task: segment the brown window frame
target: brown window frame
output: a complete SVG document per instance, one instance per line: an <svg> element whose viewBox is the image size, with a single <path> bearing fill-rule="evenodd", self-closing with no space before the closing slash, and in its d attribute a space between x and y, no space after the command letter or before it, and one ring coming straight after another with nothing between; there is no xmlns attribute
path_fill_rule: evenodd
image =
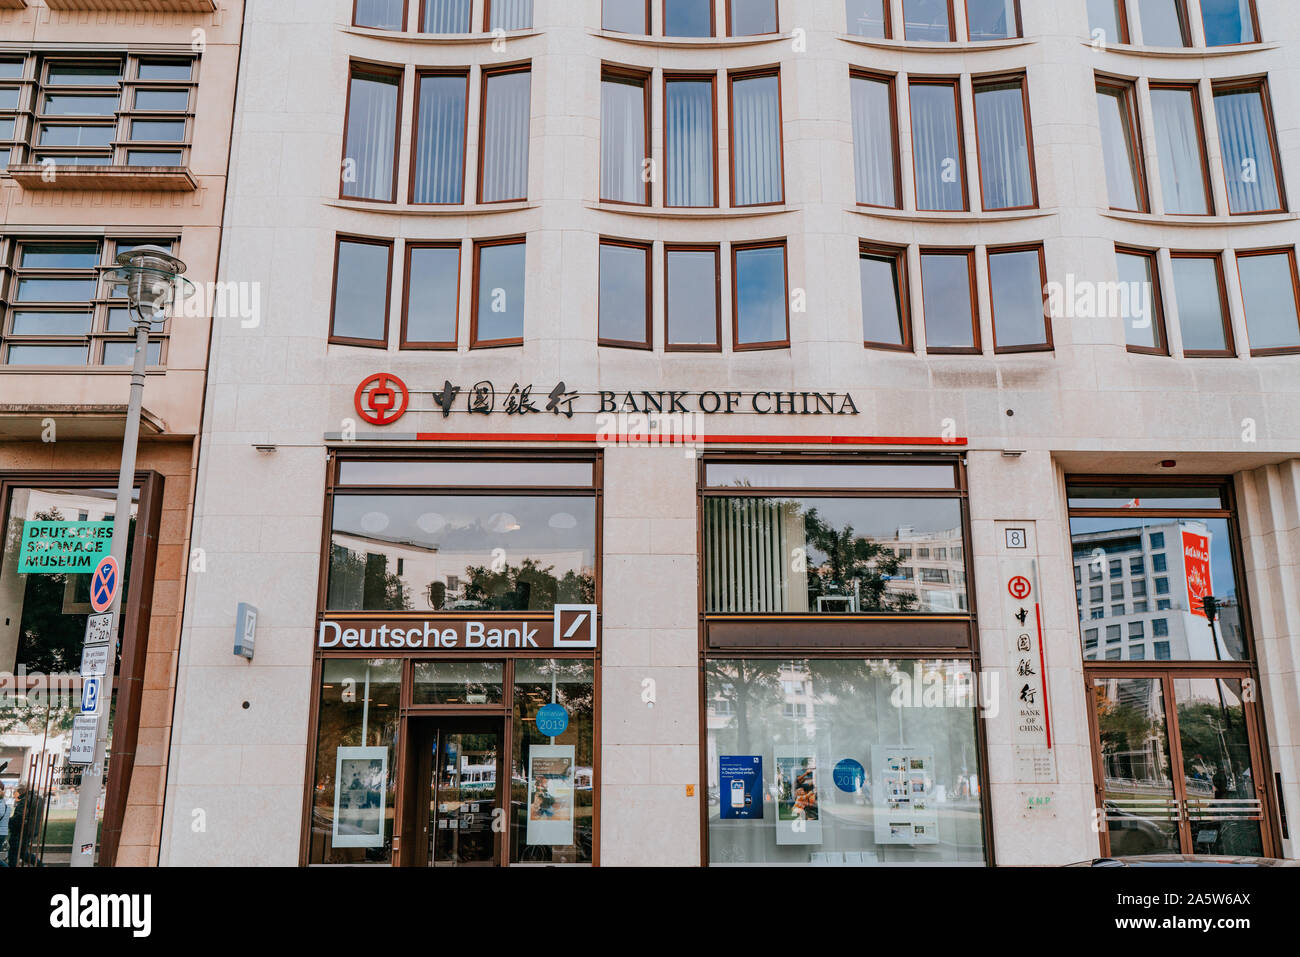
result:
<svg viewBox="0 0 1300 957"><path fill-rule="evenodd" d="M403 123L405 68L359 60L351 60L349 65L347 94L345 106L345 118L342 140L342 155L340 163L339 197L342 201L391 205L397 204L401 139ZM395 127L392 147L393 163L390 198L384 199L346 195L345 171L348 159L348 139L351 123L352 85L358 75L387 81L396 78L397 98L395 109Z"/></svg>
<svg viewBox="0 0 1300 957"><path fill-rule="evenodd" d="M957 41L955 11L953 0L946 0L947 6L947 15L949 36L946 42L953 43ZM906 42L925 43L945 42L945 41L911 40L906 36L906 12L905 7L907 0L900 0L900 11L903 22L903 35L902 39Z"/></svg>
<svg viewBox="0 0 1300 957"><path fill-rule="evenodd" d="M1096 78L1096 88L1099 95L1105 90L1118 93L1128 113L1129 119L1128 123L1133 152L1131 159L1134 165L1136 174L1135 191L1139 205L1138 209L1132 210L1110 204L1109 208L1114 210L1144 213L1150 213L1150 196L1147 172L1147 160L1142 136L1141 119L1139 113L1136 81L1098 74Z"/></svg>
<svg viewBox="0 0 1300 957"><path fill-rule="evenodd" d="M487 92L489 80L493 77L525 72L530 74L530 101L529 110L530 130L532 121L531 104L532 88L531 84L532 60L480 68L480 89L476 202L480 205L495 205L528 202L528 184L525 182L525 196L487 201L483 199L486 150L485 132L487 105ZM532 160L532 151L530 142L529 165L527 173L531 176Z"/></svg>
<svg viewBox="0 0 1300 957"><path fill-rule="evenodd" d="M602 96L605 83L608 82L639 86L642 94L644 119L643 170L645 161L652 159L652 108L650 90L652 76L651 72L609 64L602 64L601 71ZM644 201L640 203L611 199L605 196L603 177L599 184L600 202L632 207L649 207L652 203L652 184L650 179L643 176L643 193ZM602 161L605 139L605 131L602 123L601 136L601 155Z"/></svg>
<svg viewBox="0 0 1300 957"><path fill-rule="evenodd" d="M664 243L664 278L665 352L696 353L721 353L723 349L722 327L721 246L717 244L682 244ZM715 302L715 344L674 344L671 337L671 318L670 311L671 293L669 261L673 252L706 252L714 254Z"/></svg>
<svg viewBox="0 0 1300 957"><path fill-rule="evenodd" d="M1214 105L1216 132L1218 127L1218 107L1215 101L1220 92L1230 93L1244 91L1258 91L1264 116L1274 174L1278 189L1279 206L1269 210L1250 210L1241 212L1233 211L1230 194L1224 194L1229 216L1258 216L1285 213L1289 211L1289 204L1284 177L1274 113L1267 76L1252 77L1214 81L1212 85L1211 101ZM1229 172L1225 164L1225 157L1221 147L1220 152L1220 163L1226 184L1229 180Z"/></svg>
<svg viewBox="0 0 1300 957"><path fill-rule="evenodd" d="M665 70L663 74L662 120L665 157L663 163L664 172L663 205L665 209L719 209L721 200L719 193L718 103L717 72L672 72ZM669 140L669 132L667 112L668 96L668 85L673 81L702 82L707 80L710 84L710 91L712 111L712 204L708 206L677 206L669 203L669 178L671 174L671 166L668 160Z"/></svg>
<svg viewBox="0 0 1300 957"><path fill-rule="evenodd" d="M999 38L991 40L981 40L977 41L971 39L970 15L970 0L965 0L964 7L967 43L994 43L1002 41L1017 39L1023 39L1024 35L1022 12L1020 0L1014 0L1015 10L1015 33L1005 38Z"/></svg>
<svg viewBox="0 0 1300 957"><path fill-rule="evenodd" d="M1166 200L1164 216L1183 216L1212 217L1218 215L1214 195L1211 170L1209 160L1204 108L1201 99L1199 83L1178 81L1151 81L1148 86L1148 96L1154 90L1174 90L1189 91L1192 95L1192 106L1196 127L1206 199L1206 212L1202 214L1188 213L1172 213L1168 211ZM1162 179L1161 184L1163 202L1165 185ZM1155 159L1159 167L1159 153Z"/></svg>
<svg viewBox="0 0 1300 957"><path fill-rule="evenodd" d="M481 254L482 249L493 246L516 245L524 245L526 258L527 238L525 234L488 239L474 240L472 251L472 277L470 327L470 339L469 346L470 350L523 346L524 336L493 340L482 340L478 338L479 297ZM527 270L525 265L525 285L527 277ZM526 320L526 313L521 319Z"/></svg>
<svg viewBox="0 0 1300 957"><path fill-rule="evenodd" d="M1142 257L1149 261L1152 286L1152 307L1155 314L1151 317L1152 329L1157 343L1154 347L1136 346L1127 342L1127 328L1125 332L1126 351L1133 354L1167 357L1171 356L1163 302L1160 274L1160 267L1158 250L1120 244L1115 245L1115 256L1124 255Z"/></svg>
<svg viewBox="0 0 1300 957"><path fill-rule="evenodd" d="M351 26L362 29L368 29L390 33L405 33L409 24L409 8L410 0L402 0L403 6L400 29L394 30L387 28L369 26L358 22L357 9L361 0L353 0L353 12ZM423 4L421 1L421 15L420 19L423 20Z"/></svg>
<svg viewBox="0 0 1300 957"><path fill-rule="evenodd" d="M1131 45L1131 30L1129 21L1130 13L1127 7L1127 0L1114 0L1116 7L1116 16L1119 33L1116 43L1120 45ZM1088 28L1089 40L1091 40L1093 28L1090 22Z"/></svg>
<svg viewBox="0 0 1300 957"><path fill-rule="evenodd" d="M1243 250L1239 249L1234 251L1238 276L1238 286L1241 291L1243 308L1243 320L1245 324L1248 340L1250 332L1249 316L1246 305L1244 289L1241 285L1240 262L1242 258L1282 255L1288 256L1291 272L1293 294L1295 298L1297 314L1297 323L1300 324L1300 264L1298 264L1296 246L1272 247ZM1262 357L1300 354L1300 345L1294 346L1258 349L1252 348L1249 353L1253 356Z"/></svg>
<svg viewBox="0 0 1300 957"><path fill-rule="evenodd" d="M730 167L729 172L729 201L731 209L751 209L776 207L786 205L787 192L784 157L784 121L783 88L780 66L773 66L736 70L727 72L728 96L728 139ZM735 143L734 98L734 85L737 80L759 79L774 76L777 81L778 129L778 158L781 174L781 198L776 201L738 205L736 201L736 164L737 156ZM715 124L715 154L716 150L716 128Z"/></svg>
<svg viewBox="0 0 1300 957"><path fill-rule="evenodd" d="M652 242L616 238L602 235L598 241L597 314L597 346L651 351L654 347L653 332L653 288L654 246ZM645 335L643 341L611 339L601 336L600 311L600 260L604 246L609 246L639 250L645 254Z"/></svg>
<svg viewBox="0 0 1300 957"><path fill-rule="evenodd" d="M789 258L788 238L781 238L740 243L732 243L730 248L731 264L732 310L732 347L734 352L771 351L791 348L790 313ZM768 248L780 248L783 253L783 272L784 292L783 299L785 318L785 336L783 340L742 344L739 340L739 328L740 322L737 273L737 263L738 255L743 252Z"/></svg>
<svg viewBox="0 0 1300 957"><path fill-rule="evenodd" d="M1213 260L1215 265L1225 343L1225 350L1206 350L1188 349L1183 336L1183 356L1190 358L1235 358L1237 354L1226 282L1226 273L1222 251L1170 250L1171 262L1180 259ZM1173 289L1175 302L1179 302L1176 274L1173 278ZM1183 332L1180 307L1180 337Z"/></svg>
<svg viewBox="0 0 1300 957"><path fill-rule="evenodd" d="M769 33L759 34L747 34L742 37L760 36L769 37L777 36L781 34L779 4L778 0L770 0L773 10L775 22L775 30ZM724 0L725 35L730 38L737 36L732 31L732 6L737 0Z"/></svg>
<svg viewBox="0 0 1300 957"><path fill-rule="evenodd" d="M1206 48L1211 50L1254 45L1265 42L1261 30L1256 0L1247 0L1255 36L1255 40L1245 43L1210 45L1206 42ZM1205 12L1203 4L1201 8L1202 16L1202 35L1204 39L1204 20Z"/></svg>
<svg viewBox="0 0 1300 957"><path fill-rule="evenodd" d="M913 118L911 90L915 86L946 86L951 88L956 109L955 120L957 138L959 170L962 184L963 205L961 210L932 210L923 208L920 203L916 170L916 158L917 154L915 130L913 126L910 147L913 171L913 198L915 210L919 212L955 213L962 212L970 212L971 208L964 127L964 115L960 77L919 75L908 77L908 101L909 123Z"/></svg>
<svg viewBox="0 0 1300 957"><path fill-rule="evenodd" d="M1009 74L982 76L972 79L972 108L976 141L976 163L981 195L981 210L985 212L1009 212L1039 208L1040 202L1036 167L1035 148L1028 90L1027 74L1023 71ZM1020 88L1022 104L1022 119L1025 129L1028 167L1032 196L1032 205L1024 206L991 208L987 204L983 177L982 146L979 136L979 120L978 95L982 87L1007 85L1017 82Z"/></svg>
<svg viewBox="0 0 1300 957"><path fill-rule="evenodd" d="M413 110L411 121L411 155L409 161L407 192L409 204L415 206L446 207L466 205L466 179L468 168L467 148L470 101L470 68L449 67L445 68L416 68L414 79ZM460 203L417 203L415 190L420 146L419 129L422 81L430 77L448 77L463 78L465 83L465 117L461 140L461 155L462 165L460 183Z"/></svg>
<svg viewBox="0 0 1300 957"><path fill-rule="evenodd" d="M976 248L970 247L921 246L919 250L921 273L919 280L921 292L922 327L926 336L926 353L934 355L983 355L980 310L976 269ZM925 308L924 289L924 260L927 255L954 257L962 254L967 258L971 309L971 322L973 334L973 343L972 347L931 346L928 330L928 315Z"/></svg>
<svg viewBox="0 0 1300 957"><path fill-rule="evenodd" d="M1172 0L1176 8L1183 44L1179 47L1158 47L1152 44L1145 35L1144 30L1143 43L1144 47L1159 49L1193 49L1193 40L1188 9L1186 0ZM1136 13L1141 24L1141 0L1138 0Z"/></svg>
<svg viewBox="0 0 1300 957"><path fill-rule="evenodd" d="M393 270L395 250L395 240L390 238L338 233L335 239L335 244L331 298L329 334L326 343L333 345L345 345L369 348L387 349L389 340L391 317ZM334 332L338 297L339 265L341 254L341 248L344 243L387 247L388 259L385 303L384 308L384 330L382 339L362 339L351 337L337 336Z"/></svg>
<svg viewBox="0 0 1300 957"><path fill-rule="evenodd" d="M488 34L492 33L491 20L491 8L493 0L483 0L483 32ZM522 32L536 29L536 0L532 0L532 8L533 26L520 31L504 31L508 33L515 32Z"/></svg>
<svg viewBox="0 0 1300 957"><path fill-rule="evenodd" d="M638 36L649 36L651 33L651 0L644 0L645 15L644 20L644 31ZM606 27L604 22L605 4L605 0L602 0L601 9L601 25L600 29L605 32L616 33L620 33L620 31L612 30ZM624 35L634 36L639 34L626 34Z"/></svg>
<svg viewBox="0 0 1300 957"><path fill-rule="evenodd" d="M718 37L717 28L717 0L709 0L710 12L709 16L710 30L707 38L714 38ZM663 32L666 26L667 14L666 8L669 0L660 0L660 28ZM665 31L661 35L668 39L706 39L702 37L698 38L669 36Z"/></svg>
<svg viewBox="0 0 1300 957"><path fill-rule="evenodd" d="M863 258L893 259L896 272L901 344L877 342L863 337L864 348L876 350L915 353L911 319L911 294L908 267L908 247L887 245L861 240L859 244L859 266ZM861 306L865 312L867 305L864 300Z"/></svg>
<svg viewBox="0 0 1300 957"><path fill-rule="evenodd" d="M421 35L430 33L426 28L426 20L427 6L424 0L415 0L419 4L418 31ZM471 5L468 29L464 34L452 34L456 36L472 36L474 21L473 14L473 4L474 0L469 0Z"/></svg>
<svg viewBox="0 0 1300 957"><path fill-rule="evenodd" d="M861 37L857 34L852 33L847 22L847 7L846 14L845 33L860 40L886 39L887 40L894 39L893 33L892 0L880 0L882 6L883 20L882 28L883 38L877 38Z"/></svg>
<svg viewBox="0 0 1300 957"><path fill-rule="evenodd" d="M985 255L989 278L989 301L994 351L994 355L1018 354L1054 351L1054 343L1052 322L1047 309L1048 301L1046 295L1042 297L1042 315L1045 331L1045 343L1040 344L1000 346L998 342L998 329L995 299L992 286L992 257L999 254L1007 254L1021 252L1037 252L1039 262L1040 290L1045 290L1048 284L1045 248L1043 241L986 247Z"/></svg>
<svg viewBox="0 0 1300 957"><path fill-rule="evenodd" d="M463 262L463 244L459 239L450 241L409 241L405 242L403 294L399 339L400 350L421 351L455 351L458 347L460 327L461 277ZM454 249L457 253L457 289L453 335L450 341L433 341L413 340L408 337L408 319L411 300L412 254L419 249Z"/></svg>
<svg viewBox="0 0 1300 957"><path fill-rule="evenodd" d="M894 191L895 201L892 206L879 206L875 204L865 203L856 197L856 183L855 187L855 202L858 207L902 210L903 206L903 191L901 165L900 121L898 107L898 76L893 74L885 74L862 68L850 67L850 81L861 80L886 83L889 91L891 118L891 142L892 158L894 170ZM856 166L856 152L860 146L854 138L855 164Z"/></svg>

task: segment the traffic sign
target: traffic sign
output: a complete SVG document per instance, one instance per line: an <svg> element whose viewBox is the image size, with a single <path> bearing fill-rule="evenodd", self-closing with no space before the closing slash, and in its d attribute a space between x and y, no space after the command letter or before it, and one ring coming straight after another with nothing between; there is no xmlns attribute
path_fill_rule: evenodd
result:
<svg viewBox="0 0 1300 957"><path fill-rule="evenodd" d="M84 644L89 645L107 644L111 641L114 615L110 612L88 616L84 640Z"/></svg>
<svg viewBox="0 0 1300 957"><path fill-rule="evenodd" d="M98 726L98 715L79 715L74 717L74 724L71 737L71 745L68 757L68 764L84 766L92 764Z"/></svg>
<svg viewBox="0 0 1300 957"><path fill-rule="evenodd" d="M83 647L80 673L83 678L100 677L106 675L110 653L110 646L103 644L98 645L90 645Z"/></svg>
<svg viewBox="0 0 1300 957"><path fill-rule="evenodd" d="M101 685L99 677L89 677L84 679L81 706L81 714L94 715L99 711Z"/></svg>
<svg viewBox="0 0 1300 957"><path fill-rule="evenodd" d="M90 587L91 607L97 613L106 612L113 604L120 586L120 571L117 560L110 555L102 559L92 575Z"/></svg>

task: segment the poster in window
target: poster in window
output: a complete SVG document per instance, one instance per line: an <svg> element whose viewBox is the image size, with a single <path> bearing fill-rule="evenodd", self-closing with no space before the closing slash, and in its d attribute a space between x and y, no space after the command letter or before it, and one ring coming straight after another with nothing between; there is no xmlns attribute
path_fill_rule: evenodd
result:
<svg viewBox="0 0 1300 957"><path fill-rule="evenodd" d="M939 842L937 802L944 796L942 788L936 786L934 775L935 766L933 754L906 746L887 746L877 745L872 748L873 775L878 784L873 790L875 843L880 844L935 844Z"/></svg>
<svg viewBox="0 0 1300 957"><path fill-rule="evenodd" d="M777 747L775 753L776 837L778 845L818 845L822 843L822 825L819 805L817 759L812 753L797 747Z"/></svg>
<svg viewBox="0 0 1300 957"><path fill-rule="evenodd" d="M725 820L762 819L764 809L762 757L758 755L734 756L724 755L719 757L720 801L720 819Z"/></svg>
<svg viewBox="0 0 1300 957"><path fill-rule="evenodd" d="M371 848L384 846L388 763L388 748L380 747L341 747L336 751L335 798L332 841L335 848Z"/></svg>
<svg viewBox="0 0 1300 957"><path fill-rule="evenodd" d="M529 751L528 795L526 841L529 845L570 846L574 843L575 755L573 745L532 745Z"/></svg>

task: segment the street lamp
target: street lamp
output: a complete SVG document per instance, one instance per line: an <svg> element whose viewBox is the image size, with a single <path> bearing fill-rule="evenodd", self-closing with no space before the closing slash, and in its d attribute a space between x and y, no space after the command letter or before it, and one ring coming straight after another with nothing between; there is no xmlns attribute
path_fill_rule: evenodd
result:
<svg viewBox="0 0 1300 957"><path fill-rule="evenodd" d="M116 639L123 589L139 431L151 328L166 321L166 308L172 303L182 283L186 264L158 246L140 245L117 255L117 267L106 274L114 285L124 285L136 334L134 361L115 508L111 553L119 568L119 583L109 610L113 651L108 661L116 660ZM71 866L92 867L98 836L97 808L102 792L115 668L110 665L102 679L92 764L83 769L71 855Z"/></svg>

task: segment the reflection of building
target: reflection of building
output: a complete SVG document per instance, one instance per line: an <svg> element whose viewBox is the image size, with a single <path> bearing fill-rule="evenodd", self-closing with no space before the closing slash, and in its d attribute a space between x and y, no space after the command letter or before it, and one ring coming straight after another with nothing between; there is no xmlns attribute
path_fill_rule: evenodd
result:
<svg viewBox="0 0 1300 957"><path fill-rule="evenodd" d="M929 533L918 533L913 527L903 526L898 529L894 541L881 544L900 558L902 563L898 572L890 577L887 587L889 594L919 595L918 607L937 612L955 612L967 610L965 558L962 544L963 538L961 528Z"/></svg>

